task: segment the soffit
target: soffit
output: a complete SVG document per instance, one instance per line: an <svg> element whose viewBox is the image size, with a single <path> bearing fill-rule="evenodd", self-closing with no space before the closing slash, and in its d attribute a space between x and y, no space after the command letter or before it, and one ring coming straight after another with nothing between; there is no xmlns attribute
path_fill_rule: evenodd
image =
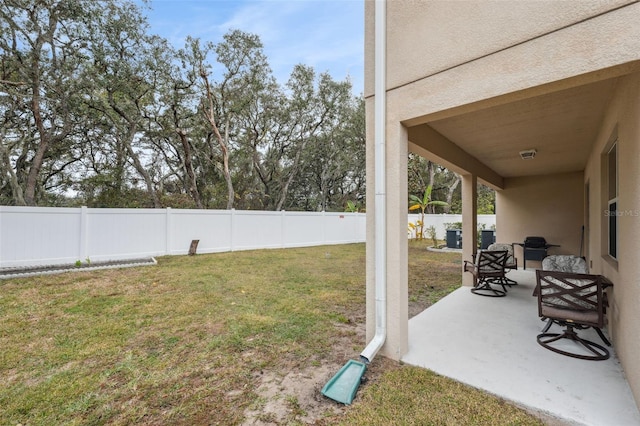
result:
<svg viewBox="0 0 640 426"><path fill-rule="evenodd" d="M615 78L556 92L431 122L428 125L503 177L526 176L567 172L584 170L593 145L615 86ZM518 152L532 148L537 150L536 158L522 161Z"/></svg>

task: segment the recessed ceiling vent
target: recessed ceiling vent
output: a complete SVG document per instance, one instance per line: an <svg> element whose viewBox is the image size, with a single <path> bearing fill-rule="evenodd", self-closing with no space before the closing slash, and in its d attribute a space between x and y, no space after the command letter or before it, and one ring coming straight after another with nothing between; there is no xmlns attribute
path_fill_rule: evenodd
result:
<svg viewBox="0 0 640 426"><path fill-rule="evenodd" d="M522 159L525 160L529 160L534 158L537 152L537 150L535 149L527 149L529 150L520 151L519 153Z"/></svg>

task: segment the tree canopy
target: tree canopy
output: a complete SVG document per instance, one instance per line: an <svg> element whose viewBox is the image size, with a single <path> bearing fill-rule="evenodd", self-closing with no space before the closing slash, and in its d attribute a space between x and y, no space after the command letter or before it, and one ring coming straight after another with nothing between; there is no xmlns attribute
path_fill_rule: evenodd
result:
<svg viewBox="0 0 640 426"><path fill-rule="evenodd" d="M284 85L275 80L259 36L236 29L230 30L219 43L188 37L183 47L173 47L166 39L150 33L144 10L130 0L5 0L0 3L0 205L119 207L161 207L328 211L365 210L365 112L363 96L353 96L350 80L339 81L304 64L295 65ZM431 199L444 202L425 205L426 213L460 211L460 176L417 156L409 155L409 194L419 198L431 187ZM494 212L493 191L479 186L479 213Z"/></svg>
<svg viewBox="0 0 640 426"><path fill-rule="evenodd" d="M416 205L415 201L424 200L423 207L423 212L430 213L445 213L460 214L462 210L461 189L461 177L457 174L422 157L410 153L408 160L408 185L410 205ZM479 183L477 189L477 214L495 214L495 191ZM429 204L427 201L441 201ZM429 196L426 200L427 190Z"/></svg>
<svg viewBox="0 0 640 426"><path fill-rule="evenodd" d="M365 188L364 100L352 95L350 81L337 81L302 64L293 67L289 79L283 86L274 79L259 36L231 29L218 44L189 37L183 47L177 49L157 35L150 34L144 12L130 0L45 0L41 1L5 0L0 6L0 205L86 205L92 207L163 207L316 210L344 210L347 201L364 202Z"/></svg>

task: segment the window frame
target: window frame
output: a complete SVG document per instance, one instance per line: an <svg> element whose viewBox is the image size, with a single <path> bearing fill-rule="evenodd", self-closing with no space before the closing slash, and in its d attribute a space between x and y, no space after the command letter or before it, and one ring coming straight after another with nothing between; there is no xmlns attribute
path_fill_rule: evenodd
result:
<svg viewBox="0 0 640 426"><path fill-rule="evenodd" d="M618 257L618 213L618 180L619 176L618 169L618 140L616 139L607 152L607 192L608 196L607 207L607 213L608 217L607 224L607 253L610 258L617 261Z"/></svg>

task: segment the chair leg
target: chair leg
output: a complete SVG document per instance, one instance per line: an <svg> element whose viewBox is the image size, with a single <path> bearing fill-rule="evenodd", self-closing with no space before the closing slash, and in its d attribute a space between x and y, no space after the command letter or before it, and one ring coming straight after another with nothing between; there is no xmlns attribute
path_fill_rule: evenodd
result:
<svg viewBox="0 0 640 426"><path fill-rule="evenodd" d="M540 345L554 352L571 357L587 360L605 360L609 358L610 354L606 348L593 342L580 338L570 324L563 324L567 326L563 333L542 333L537 336L537 340ZM551 345L551 343L561 340L562 339L566 339L571 340L590 352L593 355L586 355L567 351Z"/></svg>
<svg viewBox="0 0 640 426"><path fill-rule="evenodd" d="M606 338L600 328L596 327L594 327L596 331L599 336L607 346L611 346L611 345L610 341Z"/></svg>
<svg viewBox="0 0 640 426"><path fill-rule="evenodd" d="M478 281L478 285L471 289L471 292L478 295L490 297L504 297L506 294L506 289L502 290L496 289L491 286L491 280L486 279L482 279Z"/></svg>
<svg viewBox="0 0 640 426"><path fill-rule="evenodd" d="M547 333L547 332L553 324L553 320L551 319L547 319L547 322L545 326L542 331L542 333Z"/></svg>
<svg viewBox="0 0 640 426"><path fill-rule="evenodd" d="M507 290L506 286L509 285L510 287L510 285L507 281L506 277L499 277L501 278L497 278L487 279L492 283L501 285L502 289L506 294Z"/></svg>
<svg viewBox="0 0 640 426"><path fill-rule="evenodd" d="M514 285L518 285L518 282L509 278L505 277L506 285L512 286Z"/></svg>

